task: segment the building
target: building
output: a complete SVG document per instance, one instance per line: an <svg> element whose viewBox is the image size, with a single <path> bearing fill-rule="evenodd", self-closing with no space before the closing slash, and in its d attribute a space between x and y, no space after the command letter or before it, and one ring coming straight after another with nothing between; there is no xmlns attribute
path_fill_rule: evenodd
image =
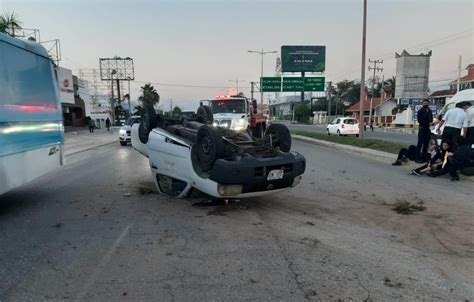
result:
<svg viewBox="0 0 474 302"><path fill-rule="evenodd" d="M387 126L393 123L395 117L393 113L394 110L397 106L397 101L394 99L384 91L382 97L374 98L372 102L372 118L374 122L374 125L381 126ZM346 114L350 114L350 115L360 121L360 102L357 102L345 110ZM366 95L365 99L363 103L364 113L364 123L369 125L370 111L370 95Z"/></svg>
<svg viewBox="0 0 474 302"><path fill-rule="evenodd" d="M428 83L429 79L430 59L432 52L430 51L426 54L411 55L405 49L401 54L395 53L396 63L396 76L395 99L420 99L427 98L429 93Z"/></svg>
<svg viewBox="0 0 474 302"><path fill-rule="evenodd" d="M79 97L78 91L77 78L73 77L71 70L61 67L57 67L56 70L60 97L64 123L65 127L85 127L85 105L83 100Z"/></svg>
<svg viewBox="0 0 474 302"><path fill-rule="evenodd" d="M470 64L466 67L467 73L468 74L460 78L460 86L459 90L471 89L474 88L474 64ZM457 80L458 79L454 80L449 83L451 92L452 91L456 91L457 89Z"/></svg>
<svg viewBox="0 0 474 302"><path fill-rule="evenodd" d="M447 89L436 91L430 94L429 98L434 100L434 102L440 109L457 91L457 84L458 80L456 79L449 82L449 89ZM463 76L459 79L460 81L460 85L459 90L472 89L474 88L474 64L470 64L466 67L467 75Z"/></svg>

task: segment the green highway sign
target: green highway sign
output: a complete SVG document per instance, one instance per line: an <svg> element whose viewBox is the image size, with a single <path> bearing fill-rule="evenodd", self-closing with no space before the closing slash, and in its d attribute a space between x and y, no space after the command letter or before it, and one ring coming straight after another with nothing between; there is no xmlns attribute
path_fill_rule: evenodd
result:
<svg viewBox="0 0 474 302"><path fill-rule="evenodd" d="M261 91L264 92L280 92L281 90L281 77L262 77L261 80Z"/></svg>
<svg viewBox="0 0 474 302"><path fill-rule="evenodd" d="M262 92L300 92L304 91L309 92L321 92L325 91L325 77L263 77L261 79Z"/></svg>
<svg viewBox="0 0 474 302"><path fill-rule="evenodd" d="M304 91L310 91L319 92L323 92L325 89L325 77L305 77L304 80Z"/></svg>
<svg viewBox="0 0 474 302"><path fill-rule="evenodd" d="M302 77L284 77L283 80L283 87L282 91L285 92L291 92L304 91L304 78Z"/></svg>

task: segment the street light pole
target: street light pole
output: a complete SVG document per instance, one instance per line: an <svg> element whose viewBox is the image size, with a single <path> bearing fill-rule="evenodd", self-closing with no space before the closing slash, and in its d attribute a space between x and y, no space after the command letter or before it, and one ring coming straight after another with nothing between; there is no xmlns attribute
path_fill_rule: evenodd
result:
<svg viewBox="0 0 474 302"><path fill-rule="evenodd" d="M128 79L128 100L129 116L133 115L132 114L131 106L130 93L130 76Z"/></svg>
<svg viewBox="0 0 474 302"><path fill-rule="evenodd" d="M365 72L366 50L366 31L367 9L367 0L364 0L363 11L363 25L362 46L361 71L360 94L360 99L359 122L359 137L362 138L364 133L363 131L364 127L364 110L363 106L365 97Z"/></svg>
<svg viewBox="0 0 474 302"><path fill-rule="evenodd" d="M249 53L253 53L260 54L261 56L261 69L260 86L260 93L261 103L263 106L263 98L262 81L261 83L263 76L263 65L264 55L266 54L273 53L277 53L277 51L264 51L263 47L261 51L258 51L248 50Z"/></svg>

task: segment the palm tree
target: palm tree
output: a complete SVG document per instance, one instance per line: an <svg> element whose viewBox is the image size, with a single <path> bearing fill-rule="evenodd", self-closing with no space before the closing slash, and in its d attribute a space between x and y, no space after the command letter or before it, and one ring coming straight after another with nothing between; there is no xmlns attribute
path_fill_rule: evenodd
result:
<svg viewBox="0 0 474 302"><path fill-rule="evenodd" d="M385 91L389 94L391 94L391 97L394 97L395 93L396 84L396 80L395 76L393 76L385 81L384 82L384 87Z"/></svg>
<svg viewBox="0 0 474 302"><path fill-rule="evenodd" d="M159 103L160 97L158 93L154 87L149 83L141 87L142 92L142 96L140 96L139 101L141 101L144 105L147 104L154 106Z"/></svg>
<svg viewBox="0 0 474 302"><path fill-rule="evenodd" d="M21 29L22 22L17 17L13 11L12 13L8 14L8 13L1 16L0 17L0 32L8 34L14 37L15 35L15 30Z"/></svg>

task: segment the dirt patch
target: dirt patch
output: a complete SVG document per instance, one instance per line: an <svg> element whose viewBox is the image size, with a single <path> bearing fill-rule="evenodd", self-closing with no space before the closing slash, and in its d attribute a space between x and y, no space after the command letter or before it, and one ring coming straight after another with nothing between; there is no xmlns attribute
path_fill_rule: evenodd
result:
<svg viewBox="0 0 474 302"><path fill-rule="evenodd" d="M415 204L412 204L406 201L402 201L395 204L396 205L391 209L399 214L406 215L414 214L412 213L420 211L425 211L427 207L423 206L423 202L421 201Z"/></svg>
<svg viewBox="0 0 474 302"><path fill-rule="evenodd" d="M144 182L146 183L141 183L139 187L138 188L138 193L142 195L154 194L158 192L155 189L155 185L151 182Z"/></svg>
<svg viewBox="0 0 474 302"><path fill-rule="evenodd" d="M398 288L403 288L403 284L401 282L397 282L392 280L388 277L385 277L384 280L384 285L389 287Z"/></svg>

